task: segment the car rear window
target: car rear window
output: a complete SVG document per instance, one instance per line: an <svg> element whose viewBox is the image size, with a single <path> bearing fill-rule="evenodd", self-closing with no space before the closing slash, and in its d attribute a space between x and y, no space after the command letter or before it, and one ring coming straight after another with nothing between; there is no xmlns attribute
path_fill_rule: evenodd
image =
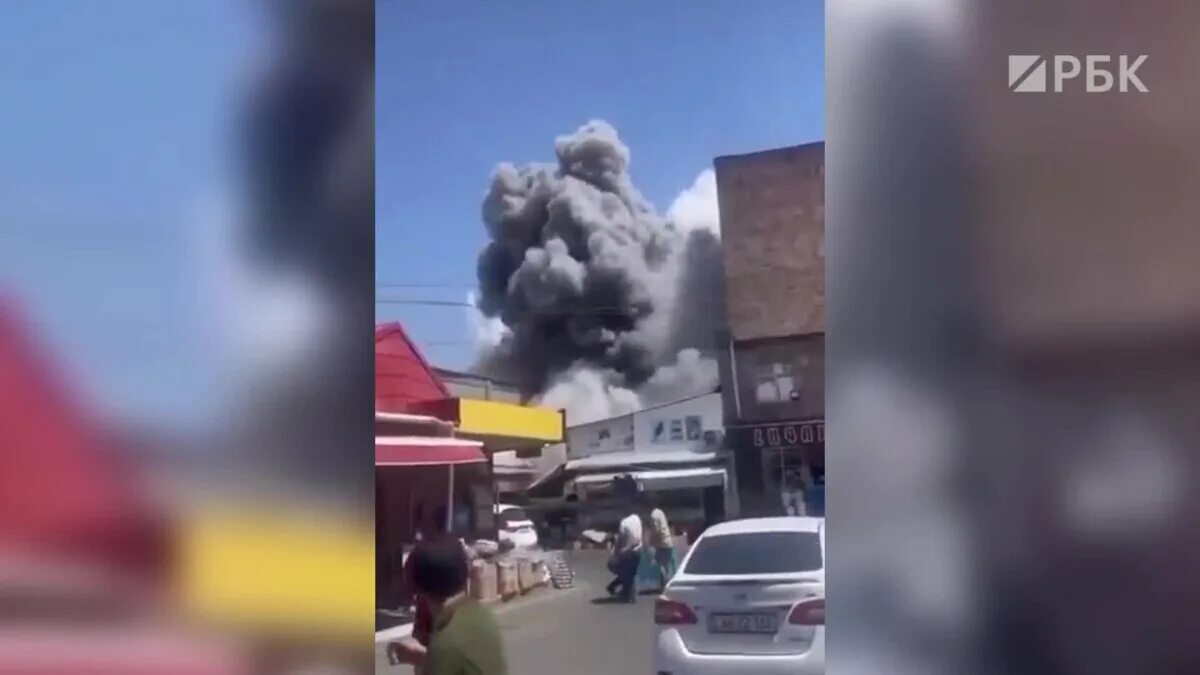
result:
<svg viewBox="0 0 1200 675"><path fill-rule="evenodd" d="M711 536L700 539L685 566L684 573L699 575L734 575L779 574L816 571L823 568L823 558L818 534L814 532L760 532Z"/></svg>
<svg viewBox="0 0 1200 675"><path fill-rule="evenodd" d="M502 526L506 526L514 522L526 522L530 520L527 514L522 509L515 508L502 511L499 516L499 521Z"/></svg>

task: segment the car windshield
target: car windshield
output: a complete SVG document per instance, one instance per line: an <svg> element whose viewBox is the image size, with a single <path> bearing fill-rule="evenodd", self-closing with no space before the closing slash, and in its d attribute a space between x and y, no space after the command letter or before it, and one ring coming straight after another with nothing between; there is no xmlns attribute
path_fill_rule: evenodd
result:
<svg viewBox="0 0 1200 675"><path fill-rule="evenodd" d="M695 575L739 575L782 574L822 570L823 559L819 537L816 532L776 531L711 536L701 538L682 572Z"/></svg>
<svg viewBox="0 0 1200 675"><path fill-rule="evenodd" d="M530 520L527 514L522 509L514 508L502 511L499 516L499 521L502 526L508 526L513 523L520 522L527 522Z"/></svg>

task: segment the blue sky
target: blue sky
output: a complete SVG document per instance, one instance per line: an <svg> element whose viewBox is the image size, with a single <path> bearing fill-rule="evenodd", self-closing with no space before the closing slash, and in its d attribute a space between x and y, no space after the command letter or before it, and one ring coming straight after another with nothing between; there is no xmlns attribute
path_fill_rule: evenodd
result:
<svg viewBox="0 0 1200 675"><path fill-rule="evenodd" d="M387 289L376 294L396 298L462 301L475 282L474 263L485 237L478 209L492 169L499 162L553 161L553 139L596 117L614 124L632 153L631 171L636 184L661 212L718 156L820 140L824 134L824 9L820 0L692 0L620 1L595 4L544 1L458 3L382 0L377 9L377 67L376 166L377 196L376 275L378 284L433 284L434 288ZM376 304L378 319L401 319L432 362L449 367L466 367L473 352L465 308Z"/></svg>
<svg viewBox="0 0 1200 675"><path fill-rule="evenodd" d="M196 256L197 231L231 179L235 104L263 36L253 0L6 2L0 24L0 210L0 293L19 299L55 358L102 409L183 421L212 405L222 386ZM817 0L609 2L598 8L574 2L460 3L409 0L380 0L377 16L377 278L380 283L434 283L446 288L389 291L389 295L461 301L474 283L474 258L484 239L478 204L495 163L552 160L553 140L593 117L614 123L633 152L632 172L639 187L662 209L719 155L815 140L823 136L823 8ZM401 318L438 364L464 366L471 356L465 309L379 305L379 318Z"/></svg>
<svg viewBox="0 0 1200 675"><path fill-rule="evenodd" d="M160 0L116 0L105 2L4 2L0 29L0 227L0 292L20 301L56 362L101 410L157 418L186 419L213 399L213 353L205 336L192 262L198 208L229 178L228 136L232 95L248 61L254 15L245 1L164 2Z"/></svg>

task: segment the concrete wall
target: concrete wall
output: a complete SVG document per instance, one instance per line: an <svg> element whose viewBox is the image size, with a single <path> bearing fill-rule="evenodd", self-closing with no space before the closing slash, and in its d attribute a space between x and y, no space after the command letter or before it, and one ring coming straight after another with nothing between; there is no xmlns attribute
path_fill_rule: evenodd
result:
<svg viewBox="0 0 1200 675"><path fill-rule="evenodd" d="M726 299L729 328L735 341L825 332L824 204L824 142L744 155L721 157L714 161L717 176L724 256Z"/></svg>

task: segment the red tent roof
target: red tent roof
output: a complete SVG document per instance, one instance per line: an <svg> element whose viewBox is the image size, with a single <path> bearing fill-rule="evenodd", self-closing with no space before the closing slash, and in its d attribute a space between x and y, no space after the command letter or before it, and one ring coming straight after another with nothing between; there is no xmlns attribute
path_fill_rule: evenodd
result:
<svg viewBox="0 0 1200 675"><path fill-rule="evenodd" d="M84 558L125 559L133 542L130 536L138 527L134 479L120 471L106 445L105 436L81 411L43 353L37 349L10 299L0 298L0 406L0 548L17 549L33 553Z"/></svg>
<svg viewBox="0 0 1200 675"><path fill-rule="evenodd" d="M375 335L375 406L377 411L394 412L405 412L411 403L449 398L451 394L407 335L400 323L393 322L376 326Z"/></svg>

